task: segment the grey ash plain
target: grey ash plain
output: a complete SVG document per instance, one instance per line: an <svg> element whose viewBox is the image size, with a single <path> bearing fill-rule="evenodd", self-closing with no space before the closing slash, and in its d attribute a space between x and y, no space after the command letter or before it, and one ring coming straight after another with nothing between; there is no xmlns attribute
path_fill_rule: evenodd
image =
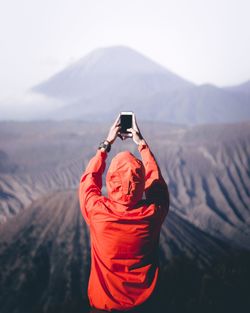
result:
<svg viewBox="0 0 250 313"><path fill-rule="evenodd" d="M89 234L80 212L77 191L80 176L89 160L95 153L99 142L105 137L110 123L93 123L86 121L34 121L30 122L0 122L0 255L1 264L0 287L1 291L0 296L1 312L58 312L64 309L79 311L87 306L86 292L90 260ZM171 202L170 212L163 225L160 242L160 262L163 267L171 263L173 259L183 256L194 261L200 270L210 269L218 258L229 256L233 250L249 250L250 243L250 122L228 124L199 125L193 126L173 125L161 122L140 121L141 129L159 163L170 190ZM140 157L136 146L130 141L123 142L117 139L107 160L107 166L103 178L103 191L105 195L105 175L111 159L119 151L128 150Z"/></svg>

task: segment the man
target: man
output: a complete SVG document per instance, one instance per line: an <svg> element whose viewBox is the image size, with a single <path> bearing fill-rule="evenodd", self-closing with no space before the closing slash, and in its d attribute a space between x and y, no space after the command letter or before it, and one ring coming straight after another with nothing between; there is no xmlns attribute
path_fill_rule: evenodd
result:
<svg viewBox="0 0 250 313"><path fill-rule="evenodd" d="M108 197L103 196L101 192L102 186L102 175L106 166L105 161L111 146L118 136L123 140L127 138L120 133L121 125L118 117L110 129L107 138L100 146L95 155L90 161L85 171L81 177L79 189L79 197L81 212L90 229L91 245L91 269L88 288L88 293L90 304L94 312L100 312L97 310L116 311L125 311L143 308L144 313L149 306L150 300L153 296L156 289L159 271L158 254L160 229L169 209L169 198L168 187L162 176L153 154L140 132L134 116L133 119L133 128L128 129L130 135L138 146L142 161L138 159L128 151L119 152L112 160L106 176L106 184ZM145 191L145 199L142 198Z"/></svg>

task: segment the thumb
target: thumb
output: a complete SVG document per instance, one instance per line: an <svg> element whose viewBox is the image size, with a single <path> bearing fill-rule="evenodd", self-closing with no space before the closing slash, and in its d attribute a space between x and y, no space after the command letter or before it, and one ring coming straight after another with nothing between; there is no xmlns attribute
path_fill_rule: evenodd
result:
<svg viewBox="0 0 250 313"><path fill-rule="evenodd" d="M128 128L127 130L132 132L133 133L136 131L132 128Z"/></svg>

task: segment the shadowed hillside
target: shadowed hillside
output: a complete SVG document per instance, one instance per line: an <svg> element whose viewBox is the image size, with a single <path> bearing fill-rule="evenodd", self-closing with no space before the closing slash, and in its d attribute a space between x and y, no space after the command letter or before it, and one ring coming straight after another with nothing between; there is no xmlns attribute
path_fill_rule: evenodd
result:
<svg viewBox="0 0 250 313"><path fill-rule="evenodd" d="M0 304L2 313L17 312L88 312L87 285L89 272L90 256L89 234L80 212L78 197L76 190L65 190L59 192L51 193L37 200L28 208L3 226L0 232L0 252L1 264L0 287ZM245 262L250 258L250 254L240 256L242 264L232 260L233 251L224 243L201 231L191 224L180 217L175 212L170 212L164 224L160 242L161 244L159 253L162 269L160 289L156 305L166 309L166 312L179 312L197 310L202 306L213 309L217 307L216 303L210 302L217 299L213 289L218 287L218 283L227 284L226 280L230 279L231 286L224 291L216 290L224 296L233 291L242 284L246 287L250 282L235 274L234 278L223 272L226 266L236 266L237 271L245 271L246 274L250 274L244 266ZM220 299L219 305L224 306L226 301ZM242 295L236 293L240 300ZM236 286L234 279L238 280ZM243 295L243 300L248 299Z"/></svg>
<svg viewBox="0 0 250 313"><path fill-rule="evenodd" d="M88 231L80 213L77 192L80 177L89 160L94 154L99 143L106 135L110 125L106 123L70 122L60 122L0 123L0 214L1 218L0 231L0 258L1 262L0 285L0 301L1 313L36 312L87 312L88 304L86 296L89 268L89 238ZM145 122L140 124L142 133L149 144L159 163L162 173L169 185L171 205L169 214L162 228L159 253L162 271L159 301L156 305L161 305L168 312L222 312L249 304L246 296L249 285L249 254L250 210L250 123L188 127L184 126L173 126L163 123L151 123ZM106 171L113 156L121 150L129 150L139 157L137 147L129 140L122 142L118 138L108 156ZM227 300L233 292L235 296L231 302ZM103 191L105 195L105 174Z"/></svg>
<svg viewBox="0 0 250 313"><path fill-rule="evenodd" d="M142 123L141 128L146 139L149 143L161 167L162 172L169 185L171 196L171 209L200 229L222 240L226 240L244 248L249 246L250 174L249 168L250 144L250 127L249 123L192 127L172 126L162 123ZM2 222L24 209L34 200L50 192L78 187L80 176L90 158L93 156L100 141L106 136L109 125L105 123L93 124L86 122L47 122L13 123L0 123L1 137L1 150L9 157L2 160L2 168L6 168L0 175L1 201L0 214ZM107 169L112 158L116 153L122 150L129 150L139 157L138 149L130 139L123 143L118 137L107 160ZM9 164L13 164L7 172ZM96 133L97 128L101 131Z"/></svg>
<svg viewBox="0 0 250 313"><path fill-rule="evenodd" d="M86 306L86 287L88 279L89 261L89 239L87 229L79 213L78 200L75 191L65 190L39 199L22 214L12 220L1 229L0 251L1 263L0 300L1 312L57 312L61 311L68 312L69 307L80 312L80 308Z"/></svg>

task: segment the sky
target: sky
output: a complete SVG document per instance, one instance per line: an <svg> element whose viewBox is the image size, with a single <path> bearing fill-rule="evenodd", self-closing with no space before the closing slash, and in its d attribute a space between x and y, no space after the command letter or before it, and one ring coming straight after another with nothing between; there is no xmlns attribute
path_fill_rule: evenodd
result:
<svg viewBox="0 0 250 313"><path fill-rule="evenodd" d="M93 50L102 47L117 45L123 45L128 46L149 57L184 78L198 84L209 83L222 86L239 84L250 79L250 0L96 0L0 0L0 103L6 103L21 96L31 87L43 81Z"/></svg>

